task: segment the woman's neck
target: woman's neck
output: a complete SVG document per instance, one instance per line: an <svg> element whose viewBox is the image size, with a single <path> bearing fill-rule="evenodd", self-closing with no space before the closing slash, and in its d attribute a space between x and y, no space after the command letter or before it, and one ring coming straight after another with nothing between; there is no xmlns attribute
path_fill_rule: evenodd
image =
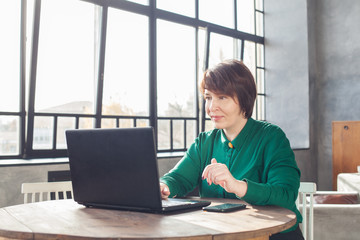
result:
<svg viewBox="0 0 360 240"><path fill-rule="evenodd" d="M241 121L239 121L239 123L231 128L223 129L226 136L229 141L233 141L239 134L242 130L246 124L248 120L249 119L245 118Z"/></svg>

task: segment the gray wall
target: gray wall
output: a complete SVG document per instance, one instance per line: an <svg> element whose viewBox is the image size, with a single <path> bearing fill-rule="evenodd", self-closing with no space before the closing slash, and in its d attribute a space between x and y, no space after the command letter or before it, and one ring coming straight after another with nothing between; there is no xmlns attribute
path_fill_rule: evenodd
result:
<svg viewBox="0 0 360 240"><path fill-rule="evenodd" d="M69 168L68 164L53 164L49 165L38 165L16 166L0 166L0 174L1 178L0 183L0 207L19 204L23 203L24 199L21 193L21 184L25 182L44 182L48 181L48 171L55 171L68 170Z"/></svg>
<svg viewBox="0 0 360 240"><path fill-rule="evenodd" d="M316 181L320 190L330 190L332 186L332 132L331 125L332 121L355 120L360 120L360 79L360 33L359 29L360 15L360 1L356 0L290 0L265 0L265 33L267 45L265 50L266 55L267 81L271 82L270 97L277 91L276 99L269 98L266 106L269 113L268 120L277 123L286 131L291 125L296 129L298 124L303 125L306 119L301 117L296 112L303 114L303 109L308 107L309 115L309 148L295 151L297 161L302 171L302 181ZM309 105L299 97L299 93L309 100ZM306 90L305 81L309 87L308 96L304 96ZM288 109L282 109L285 103ZM290 104L292 98L296 103ZM307 72L304 63L308 65ZM291 137L295 136L289 131ZM298 120L293 116L299 116ZM299 138L304 137L300 133ZM290 84L291 88L285 85Z"/></svg>
<svg viewBox="0 0 360 240"><path fill-rule="evenodd" d="M316 124L318 137L317 141L318 161L318 185L330 188L332 173L332 136L331 125L332 121L356 120L360 120L360 31L359 27L360 17L360 1L356 0L318 0L316 8L317 12L313 19L317 30L316 39L316 54L317 70L315 87L317 91L315 103L318 110L315 114L317 120Z"/></svg>

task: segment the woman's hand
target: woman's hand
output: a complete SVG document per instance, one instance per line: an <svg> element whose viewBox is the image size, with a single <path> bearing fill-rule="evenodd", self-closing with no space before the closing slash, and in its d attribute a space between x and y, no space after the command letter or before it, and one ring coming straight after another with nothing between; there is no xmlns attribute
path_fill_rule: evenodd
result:
<svg viewBox="0 0 360 240"><path fill-rule="evenodd" d="M162 199L167 199L170 194L170 192L169 188L166 184L162 183L160 183L160 190Z"/></svg>
<svg viewBox="0 0 360 240"><path fill-rule="evenodd" d="M242 197L246 194L247 188L247 183L243 181L238 180L233 177L226 165L221 163L217 163L216 159L214 157L211 161L211 162L212 163L205 167L204 172L203 170L202 178L207 180L208 184L210 185L212 184L219 185L224 188L227 192L231 193L235 193L238 197Z"/></svg>

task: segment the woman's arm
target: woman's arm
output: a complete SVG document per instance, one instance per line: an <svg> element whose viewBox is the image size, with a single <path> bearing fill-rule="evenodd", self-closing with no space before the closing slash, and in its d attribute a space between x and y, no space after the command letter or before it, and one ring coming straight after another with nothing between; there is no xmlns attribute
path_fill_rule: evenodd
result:
<svg viewBox="0 0 360 240"><path fill-rule="evenodd" d="M297 166L292 149L291 149L290 144L284 133L280 129L273 134L271 136L264 146L263 157L264 158L263 181L260 183L247 179L248 189L247 194L242 198L252 204L263 205L276 205L288 208L293 207L297 196L300 183L300 171Z"/></svg>
<svg viewBox="0 0 360 240"><path fill-rule="evenodd" d="M160 178L160 182L167 185L169 189L169 197L180 196L184 196L191 191L198 185L200 177L201 171L200 157L198 147L198 140L196 140L191 146L183 157L170 172L166 173L163 177Z"/></svg>

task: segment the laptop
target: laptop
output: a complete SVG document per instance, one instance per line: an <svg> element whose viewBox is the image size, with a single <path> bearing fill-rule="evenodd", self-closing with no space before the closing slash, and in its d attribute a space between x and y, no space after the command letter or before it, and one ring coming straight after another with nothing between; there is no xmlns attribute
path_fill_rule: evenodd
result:
<svg viewBox="0 0 360 240"><path fill-rule="evenodd" d="M74 200L80 204L89 207L94 207L161 213L169 212L178 210L199 209L210 204L210 201L180 199L170 198L166 200L161 199L154 135L154 131L152 127L135 128L88 129L66 130L66 136Z"/></svg>

